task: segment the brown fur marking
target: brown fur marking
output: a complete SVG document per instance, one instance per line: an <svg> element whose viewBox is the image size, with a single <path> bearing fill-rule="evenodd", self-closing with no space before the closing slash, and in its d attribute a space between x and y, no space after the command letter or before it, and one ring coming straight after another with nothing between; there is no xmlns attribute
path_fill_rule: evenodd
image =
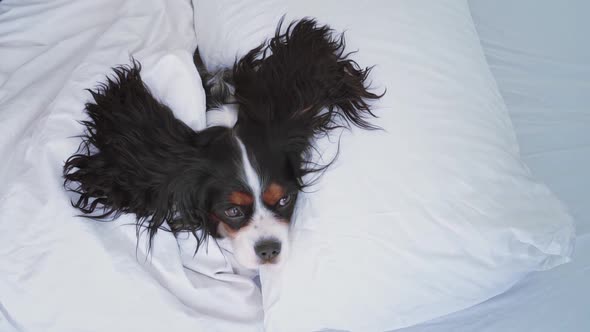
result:
<svg viewBox="0 0 590 332"><path fill-rule="evenodd" d="M252 196L249 193L235 191L230 194L229 200L232 204L242 206L247 206L252 204L254 200Z"/></svg>
<svg viewBox="0 0 590 332"><path fill-rule="evenodd" d="M286 194L286 190L281 186L279 184L272 182L266 189L263 194L263 199L264 203L269 204L267 205L273 206Z"/></svg>

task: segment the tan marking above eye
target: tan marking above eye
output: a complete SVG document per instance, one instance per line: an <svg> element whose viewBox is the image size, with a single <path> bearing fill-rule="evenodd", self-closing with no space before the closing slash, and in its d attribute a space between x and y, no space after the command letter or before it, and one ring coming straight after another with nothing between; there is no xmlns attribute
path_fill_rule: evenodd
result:
<svg viewBox="0 0 590 332"><path fill-rule="evenodd" d="M229 198L229 202L235 205L244 206L252 205L254 201L253 197L249 194L244 192L235 191L230 194Z"/></svg>
<svg viewBox="0 0 590 332"><path fill-rule="evenodd" d="M280 185L274 182L267 187L262 196L263 201L268 205L273 206L286 194L286 190Z"/></svg>

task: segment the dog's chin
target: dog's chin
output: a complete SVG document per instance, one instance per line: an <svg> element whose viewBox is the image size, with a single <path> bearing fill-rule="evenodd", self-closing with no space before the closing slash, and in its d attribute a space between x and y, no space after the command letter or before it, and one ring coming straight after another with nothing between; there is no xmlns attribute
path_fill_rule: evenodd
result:
<svg viewBox="0 0 590 332"><path fill-rule="evenodd" d="M254 270L258 269L262 267L273 267L277 268L282 266L282 265L285 260L283 257L276 257L278 258L271 260L273 261L264 261L264 262L259 259L242 258L242 260L239 256L235 258L237 259L236 260L241 266L245 268Z"/></svg>

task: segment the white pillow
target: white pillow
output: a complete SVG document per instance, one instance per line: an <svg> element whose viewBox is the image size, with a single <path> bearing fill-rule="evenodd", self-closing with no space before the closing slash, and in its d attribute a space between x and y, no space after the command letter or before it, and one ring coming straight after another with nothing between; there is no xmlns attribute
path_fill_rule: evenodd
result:
<svg viewBox="0 0 590 332"><path fill-rule="evenodd" d="M266 330L271 331L314 331L332 329L368 332L390 330L412 325L471 306L503 292L529 272L551 268L568 261L573 248L574 232L572 221L562 205L545 186L535 181L520 158L514 132L503 102L483 55L467 4L461 0L409 0L361 2L353 1L273 1L257 7L254 1L235 2L227 0L215 2L220 11L210 7L208 12L199 12L201 1L197 1L195 17L199 43L210 62L234 61L229 55L240 54L259 43L251 36L270 36L278 17L286 10L289 19L312 16L340 31L347 30L348 50L360 50L354 57L363 66L377 64L371 76L376 88L387 87L387 94L374 108L380 118L373 122L385 128L385 132L353 131L342 136L340 157L312 193L301 196L293 229L293 248L290 258L281 270L261 270ZM328 151L334 151L334 142L323 140L317 144Z"/></svg>

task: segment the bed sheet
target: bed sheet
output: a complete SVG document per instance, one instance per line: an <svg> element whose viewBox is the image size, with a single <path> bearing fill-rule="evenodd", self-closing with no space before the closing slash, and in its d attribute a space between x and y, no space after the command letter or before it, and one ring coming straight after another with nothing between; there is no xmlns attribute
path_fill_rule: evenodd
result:
<svg viewBox="0 0 590 332"><path fill-rule="evenodd" d="M590 78L590 45L586 40L590 25L584 15L590 11L590 3L582 0L557 1L515 0L470 0L472 14L489 64L506 103L515 128L523 157L534 175L546 183L569 208L576 221L578 237L573 262L549 271L532 274L507 292L472 308L422 324L398 331L409 332L453 332L470 331L487 332L556 331L581 332L590 331L590 288L587 282L590 278L590 186Z"/></svg>
<svg viewBox="0 0 590 332"><path fill-rule="evenodd" d="M146 255L145 236L137 244L133 216L126 215L111 223L99 223L75 217L76 211L69 204L69 197L62 188L61 169L64 160L77 149L80 140L74 136L82 133L83 108L90 95L85 89L96 87L116 64L128 64L132 55L143 64L142 76L155 95L173 107L176 115L196 129L204 127L204 97L200 80L192 61L192 52L196 44L190 0L160 0L40 1L4 0L0 5L0 166L0 331L191 331L261 331L262 313L260 290L249 275L235 269L225 244L211 241L194 257L195 241L190 237L181 237L178 241L169 233L162 232L156 239L150 256Z"/></svg>
<svg viewBox="0 0 590 332"><path fill-rule="evenodd" d="M573 262L545 272L541 272L532 274L517 284L509 291L474 307L429 322L404 329L395 332L461 332L465 331L490 332L522 332L526 331L545 332L586 332L590 330L590 316L587 311L590 306L590 288L587 283L590 278L590 235L585 235L578 238L578 249L574 255Z"/></svg>

